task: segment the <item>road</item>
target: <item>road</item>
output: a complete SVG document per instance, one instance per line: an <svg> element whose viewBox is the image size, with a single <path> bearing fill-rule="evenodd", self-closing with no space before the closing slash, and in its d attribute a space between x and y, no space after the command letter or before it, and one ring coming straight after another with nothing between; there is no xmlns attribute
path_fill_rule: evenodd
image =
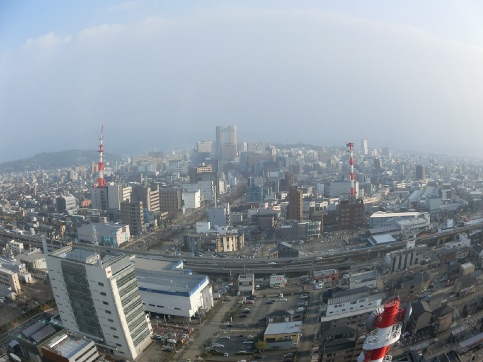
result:
<svg viewBox="0 0 483 362"><path fill-rule="evenodd" d="M186 344L178 355L177 361L184 361L188 359L195 361L201 353L203 345L208 339L210 339L220 332L223 319L225 315L233 306L236 302L237 298L230 298L230 301L223 303L220 308L216 309L214 314L210 320L202 323L194 337L193 340Z"/></svg>
<svg viewBox="0 0 483 362"><path fill-rule="evenodd" d="M320 310L322 299L322 290L316 290L311 292L310 293L310 297L309 304L301 331L302 335L301 342L298 349L298 359L301 361L310 361L311 352L313 347L315 347L317 330L320 326Z"/></svg>

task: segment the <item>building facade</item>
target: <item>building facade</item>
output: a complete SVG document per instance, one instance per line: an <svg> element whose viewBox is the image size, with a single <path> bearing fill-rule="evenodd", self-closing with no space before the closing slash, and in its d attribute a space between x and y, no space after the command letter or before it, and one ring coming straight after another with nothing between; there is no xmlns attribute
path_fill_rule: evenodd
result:
<svg viewBox="0 0 483 362"><path fill-rule="evenodd" d="M74 213L77 209L77 205L75 197L71 195L63 195L56 198L56 209L58 213L66 213L70 215Z"/></svg>
<svg viewBox="0 0 483 362"><path fill-rule="evenodd" d="M130 238L130 228L128 224L106 223L94 223L86 225L83 225L77 228L78 238L79 241L85 242L93 244L95 242L103 246L118 247L123 244L129 242ZM94 240L94 228L97 239L98 240Z"/></svg>
<svg viewBox="0 0 483 362"><path fill-rule="evenodd" d="M288 202L289 202L287 215L287 219L292 220L297 220L301 222L303 219L303 192L298 190L297 186L291 186L289 190L288 197Z"/></svg>
<svg viewBox="0 0 483 362"><path fill-rule="evenodd" d="M128 256L120 255L102 258L95 252L64 247L46 256L51 285L59 313L64 327L69 330L89 337L109 348L111 354L128 359L135 359L151 342L152 329L149 320L144 312L134 268Z"/></svg>
<svg viewBox="0 0 483 362"><path fill-rule="evenodd" d="M17 294L21 291L21 289L18 274L15 272L5 268L1 267L0 268L0 284L4 285L10 288L11 288L11 290Z"/></svg>
<svg viewBox="0 0 483 362"><path fill-rule="evenodd" d="M164 188L159 190L159 196L160 210L163 212L168 212L172 216L177 214L181 210L182 204L182 194L181 189L171 188Z"/></svg>
<svg viewBox="0 0 483 362"><path fill-rule="evenodd" d="M126 201L121 203L121 215L123 223L129 225L129 229L132 235L142 235L145 230L145 224L144 217L143 206L142 202L130 202Z"/></svg>
<svg viewBox="0 0 483 362"><path fill-rule="evenodd" d="M160 197L159 186L154 187L137 185L133 187L131 200L133 201L142 202L144 208L151 212L160 213Z"/></svg>
<svg viewBox="0 0 483 362"><path fill-rule="evenodd" d="M222 162L228 162L232 161L236 158L238 154L237 145L237 134L236 125L230 126L216 126L216 158Z"/></svg>
<svg viewBox="0 0 483 362"><path fill-rule="evenodd" d="M136 275L138 279L140 294L145 312L167 315L190 318L201 310L207 311L213 307L213 298L212 289L207 276L185 274L181 271L158 271L141 269L136 266Z"/></svg>

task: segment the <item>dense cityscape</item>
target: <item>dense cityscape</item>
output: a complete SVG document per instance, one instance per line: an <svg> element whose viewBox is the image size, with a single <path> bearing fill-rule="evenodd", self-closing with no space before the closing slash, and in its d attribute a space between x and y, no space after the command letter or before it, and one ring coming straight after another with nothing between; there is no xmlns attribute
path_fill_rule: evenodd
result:
<svg viewBox="0 0 483 362"><path fill-rule="evenodd" d="M312 361L331 362L408 361L482 361L483 327L482 261L483 223L483 171L479 160L447 155L395 152L390 145L380 148L371 146L371 140L352 140L338 146L285 145L240 141L236 125L217 126L213 140L198 141L192 149L165 153L153 149L149 154L124 157L107 155L108 146L101 128L96 159L67 167L18 162L19 170L10 168L0 175L1 296L0 339L4 361Z"/></svg>

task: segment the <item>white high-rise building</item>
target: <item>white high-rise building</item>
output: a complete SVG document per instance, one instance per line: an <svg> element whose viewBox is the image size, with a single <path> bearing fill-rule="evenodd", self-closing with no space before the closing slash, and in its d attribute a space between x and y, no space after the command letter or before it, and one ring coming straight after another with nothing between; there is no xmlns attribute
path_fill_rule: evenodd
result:
<svg viewBox="0 0 483 362"><path fill-rule="evenodd" d="M63 326L67 329L91 338L104 347L109 348L112 354L127 359L135 359L151 342L152 327L149 321L149 317L145 314L137 283L134 267L127 255L109 255L103 258L96 252L66 247L49 254L46 258L51 284Z"/></svg>
<svg viewBox="0 0 483 362"><path fill-rule="evenodd" d="M361 140L361 151L363 155L368 155L368 140Z"/></svg>

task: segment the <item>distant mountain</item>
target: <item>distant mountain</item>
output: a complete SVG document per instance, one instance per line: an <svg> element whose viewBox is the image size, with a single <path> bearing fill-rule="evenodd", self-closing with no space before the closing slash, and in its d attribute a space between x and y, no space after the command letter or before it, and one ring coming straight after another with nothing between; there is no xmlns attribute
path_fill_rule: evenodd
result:
<svg viewBox="0 0 483 362"><path fill-rule="evenodd" d="M98 162L99 156L97 151L89 150L66 150L68 151L53 152L47 153L47 152L38 154L30 158L0 163L0 173L40 170L47 170L60 168L73 167L77 165L89 165L93 162ZM122 157L108 152L104 152L104 163L113 163L122 161Z"/></svg>

